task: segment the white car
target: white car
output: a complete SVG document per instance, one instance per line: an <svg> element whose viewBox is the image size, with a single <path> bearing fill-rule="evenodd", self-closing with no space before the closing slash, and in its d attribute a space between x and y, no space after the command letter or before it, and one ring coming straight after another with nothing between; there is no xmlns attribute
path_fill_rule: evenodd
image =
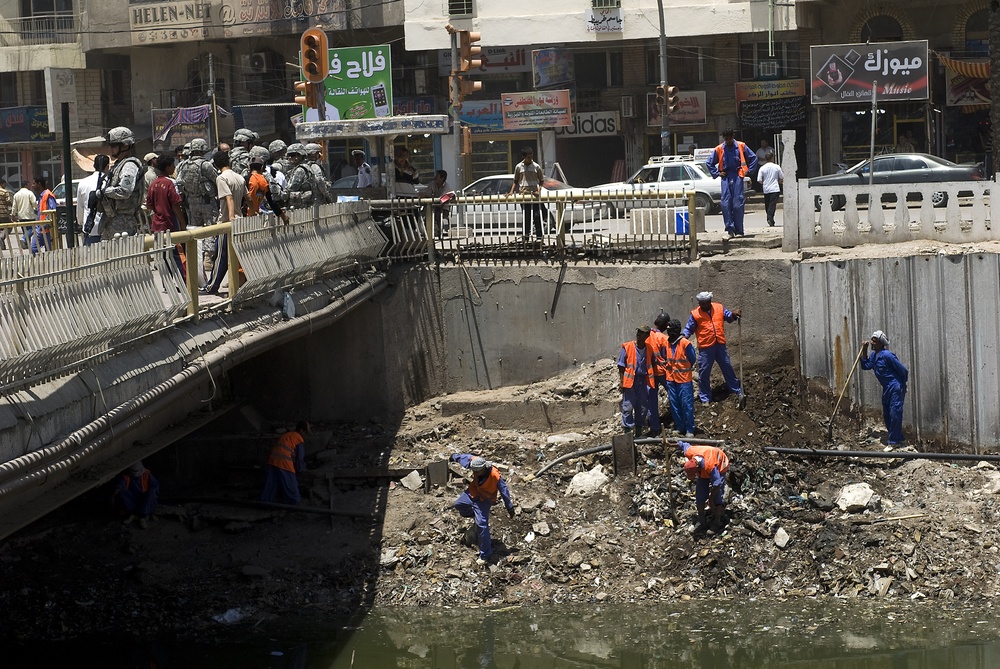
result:
<svg viewBox="0 0 1000 669"><path fill-rule="evenodd" d="M589 192L623 194L639 199L649 195L669 191L695 191L695 207L704 208L707 214L719 207L721 200L721 179L713 178L703 161L690 156L661 156L653 158L626 181L599 185L588 189ZM632 208L636 204L626 201L608 203L619 210ZM744 183L747 188L751 187L750 177L744 177Z"/></svg>
<svg viewBox="0 0 1000 669"><path fill-rule="evenodd" d="M475 201L458 202L452 205L451 220L453 224L459 223L473 229L506 229L515 233L523 231L524 214L521 202L506 198L514 182L514 174L504 174L482 177L464 188L457 194L462 198L483 198ZM567 204L563 209L568 231L573 223L592 222L607 210L607 206L599 201L574 201ZM543 197L562 194L586 196L591 194L589 189L574 188L556 179L544 178L540 192ZM543 216L543 232L554 232L558 230L557 214L559 207L555 201L542 202Z"/></svg>

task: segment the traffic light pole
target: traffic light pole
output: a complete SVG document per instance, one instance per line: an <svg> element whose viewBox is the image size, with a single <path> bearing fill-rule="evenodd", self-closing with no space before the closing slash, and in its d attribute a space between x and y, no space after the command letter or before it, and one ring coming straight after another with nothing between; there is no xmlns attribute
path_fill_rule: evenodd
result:
<svg viewBox="0 0 1000 669"><path fill-rule="evenodd" d="M449 31L451 44L451 75L448 82L451 87L451 99L452 103L449 110L452 120L452 128L455 141L455 178L453 184L453 189L458 192L464 185L464 174L462 152L462 146L463 136L459 112L454 102L461 99L459 73L460 69L459 38L458 31Z"/></svg>
<svg viewBox="0 0 1000 669"><path fill-rule="evenodd" d="M660 71L660 83L665 92L667 85L667 59L664 12L662 0L657 0L659 16L659 49ZM670 134L669 123L669 104L665 100L665 104L660 108L661 118L661 155L668 155Z"/></svg>

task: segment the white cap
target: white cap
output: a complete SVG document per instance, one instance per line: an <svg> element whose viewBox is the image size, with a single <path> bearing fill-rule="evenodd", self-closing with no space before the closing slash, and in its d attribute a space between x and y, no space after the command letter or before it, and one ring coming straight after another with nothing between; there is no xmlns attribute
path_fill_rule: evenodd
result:
<svg viewBox="0 0 1000 669"><path fill-rule="evenodd" d="M879 330L876 330L871 337L873 340L877 340L881 342L885 346L889 346L889 340L883 331Z"/></svg>
<svg viewBox="0 0 1000 669"><path fill-rule="evenodd" d="M713 293L708 291L702 291L696 295L696 300L699 302L710 302L713 298Z"/></svg>

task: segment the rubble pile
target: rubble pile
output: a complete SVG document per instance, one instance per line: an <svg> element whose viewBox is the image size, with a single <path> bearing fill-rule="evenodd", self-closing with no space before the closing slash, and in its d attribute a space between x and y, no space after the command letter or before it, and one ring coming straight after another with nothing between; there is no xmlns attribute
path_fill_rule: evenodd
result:
<svg viewBox="0 0 1000 669"><path fill-rule="evenodd" d="M149 530L141 531L87 510L59 514L0 545L0 602L9 636L56 638L97 630L198 631L295 615L345 617L371 606L543 605L570 602L634 602L720 598L839 597L891 602L952 600L954 604L987 605L1000 589L999 472L993 465L905 459L906 450L941 450L939 445L915 443L892 460L802 458L765 452L763 446L884 451L879 416L839 416L832 441L827 439L830 399L806 392L793 368L747 373L745 410L720 386L717 402L696 408L697 437L722 439L731 461L726 524L718 533L697 531L693 488L682 475L680 460L660 443L637 445L636 472L615 472L611 450L577 456L536 475L542 467L563 455L606 444L621 431L619 418L607 412L571 429L527 430L516 424L501 426L502 410L485 420L465 396L466 412L444 416L448 398L437 398L411 408L397 428L372 422L320 426L307 457L310 471L303 477L304 507L360 512L355 518L201 504L164 506ZM465 487L464 470L451 462L445 483L431 484L429 466L459 452L482 454L498 466L510 487L517 512L512 520L497 506L491 520L496 560L477 566L475 529L451 507ZM611 407L618 397L616 366L610 361L586 366L543 383L476 394L485 406L531 402L557 409L560 402L590 402ZM234 486L224 494L239 500L255 500L259 488Z"/></svg>

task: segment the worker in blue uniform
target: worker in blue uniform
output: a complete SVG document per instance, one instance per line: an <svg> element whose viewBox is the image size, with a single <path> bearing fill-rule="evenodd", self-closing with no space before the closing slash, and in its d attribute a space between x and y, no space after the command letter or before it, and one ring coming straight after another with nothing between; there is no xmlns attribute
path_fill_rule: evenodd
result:
<svg viewBox="0 0 1000 669"><path fill-rule="evenodd" d="M721 207L725 228L730 237L744 235L744 208L745 202L744 179L747 175L757 173L757 154L740 141L734 140L734 132L730 127L723 131L724 141L710 154L705 163L713 178L721 177Z"/></svg>
<svg viewBox="0 0 1000 669"><path fill-rule="evenodd" d="M460 495L453 504L461 517L474 518L478 534L479 557L477 562L481 565L491 559L493 553L489 522L490 508L498 501L498 496L503 502L509 516L513 518L515 512L508 488L497 467L482 457L466 454L454 453L449 459L472 471L472 479L467 490Z"/></svg>
<svg viewBox="0 0 1000 669"><path fill-rule="evenodd" d="M882 386L882 402L884 423L888 433L888 445L902 444L905 440L902 429L903 408L908 378L908 370L888 348L889 340L883 331L877 330L872 335L870 341L873 351L869 356L868 351L869 342L865 342L862 348L861 368L865 370L873 370L876 377Z"/></svg>
<svg viewBox="0 0 1000 669"><path fill-rule="evenodd" d="M160 486L156 478L139 460L128 471L120 475L117 481L116 488L112 496L113 502L119 513L124 519L122 524L131 524L138 519L140 527L145 528L155 509Z"/></svg>

